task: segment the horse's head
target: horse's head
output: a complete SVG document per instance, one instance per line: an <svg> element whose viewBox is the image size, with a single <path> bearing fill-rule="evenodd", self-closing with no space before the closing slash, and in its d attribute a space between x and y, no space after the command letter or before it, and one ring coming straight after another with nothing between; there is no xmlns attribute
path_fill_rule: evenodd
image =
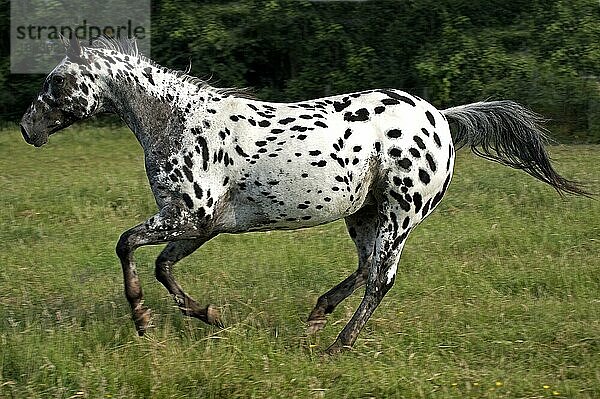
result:
<svg viewBox="0 0 600 399"><path fill-rule="evenodd" d="M62 61L46 78L41 91L25 113L21 121L21 132L26 142L37 147L44 145L48 140L48 136L67 127L75 122L89 117L98 112L102 108L100 90L90 66L91 62L90 57L75 38L66 43L67 55Z"/></svg>

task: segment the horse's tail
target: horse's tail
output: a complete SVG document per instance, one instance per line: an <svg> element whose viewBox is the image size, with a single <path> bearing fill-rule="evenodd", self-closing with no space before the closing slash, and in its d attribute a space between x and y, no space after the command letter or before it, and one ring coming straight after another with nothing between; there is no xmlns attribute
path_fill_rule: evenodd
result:
<svg viewBox="0 0 600 399"><path fill-rule="evenodd" d="M568 193L579 195L590 196L578 183L564 178L557 173L552 166L544 146L549 142L545 129L540 125L544 120L538 115L524 107L512 101L493 101L491 102L481 102L450 108L442 111L450 123L455 146L459 148L465 145L469 145L472 151L477 155L513 168L520 169L534 177L552 186L559 194Z"/></svg>

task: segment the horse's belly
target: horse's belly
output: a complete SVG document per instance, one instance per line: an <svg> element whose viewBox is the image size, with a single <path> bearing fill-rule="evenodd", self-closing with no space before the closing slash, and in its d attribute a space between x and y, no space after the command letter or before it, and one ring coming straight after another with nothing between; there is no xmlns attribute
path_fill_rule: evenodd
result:
<svg viewBox="0 0 600 399"><path fill-rule="evenodd" d="M247 177L240 188L233 192L229 220L229 231L248 231L282 229L292 229L313 226L330 222L352 214L362 207L367 200L371 177L367 172L361 173L354 172L351 176L335 174L330 176L331 172L317 172L301 171L299 178L279 173L276 178L272 175L262 175L262 179Z"/></svg>

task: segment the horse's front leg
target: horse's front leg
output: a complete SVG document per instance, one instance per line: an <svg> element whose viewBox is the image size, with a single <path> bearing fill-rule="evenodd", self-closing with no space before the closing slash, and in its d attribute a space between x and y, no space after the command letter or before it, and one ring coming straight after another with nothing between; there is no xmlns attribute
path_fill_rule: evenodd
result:
<svg viewBox="0 0 600 399"><path fill-rule="evenodd" d="M178 261L191 254L212 237L207 237L191 240L173 241L167 245L157 258L155 272L157 280L161 282L168 290L184 315L197 318L206 323L212 325L222 326L220 318L219 311L213 305L202 306L195 300L185 292L175 279L172 273L172 268Z"/></svg>
<svg viewBox="0 0 600 399"><path fill-rule="evenodd" d="M116 247L116 252L121 262L123 272L126 297L130 306L138 335L143 335L148 327L150 320L150 311L143 304L143 294L134 259L133 254L136 249L145 245L151 245L180 240L198 239L202 237L202 233L194 224L182 217L172 217L170 212L163 211L144 222L128 230L122 234Z"/></svg>

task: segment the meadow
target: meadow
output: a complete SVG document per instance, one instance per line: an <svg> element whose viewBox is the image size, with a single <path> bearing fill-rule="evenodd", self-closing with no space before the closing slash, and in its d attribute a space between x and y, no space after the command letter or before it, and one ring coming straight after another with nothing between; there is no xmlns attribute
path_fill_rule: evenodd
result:
<svg viewBox="0 0 600 399"><path fill-rule="evenodd" d="M136 252L147 305L154 310L154 326L143 338L136 335L123 292L121 269L113 249L121 232L156 212L143 167L143 154L132 134L122 128L71 128L52 137L46 147L36 149L25 144L16 128L0 131L0 398L533 398L600 398L600 201L576 197L561 198L551 188L520 172L477 158L465 149L459 153L453 182L440 207L408 238L395 285L364 329L353 350L334 357L322 354L360 303L360 291L339 306L319 336L305 336L305 320L319 296L355 269L356 255L342 221L306 230L219 236L176 266L175 274L184 288L201 302L217 304L223 311L224 330L181 316L165 289L153 278L154 259L161 247L147 247ZM556 146L549 149L557 169L567 177L588 183L589 190L600 192L600 146Z"/></svg>

